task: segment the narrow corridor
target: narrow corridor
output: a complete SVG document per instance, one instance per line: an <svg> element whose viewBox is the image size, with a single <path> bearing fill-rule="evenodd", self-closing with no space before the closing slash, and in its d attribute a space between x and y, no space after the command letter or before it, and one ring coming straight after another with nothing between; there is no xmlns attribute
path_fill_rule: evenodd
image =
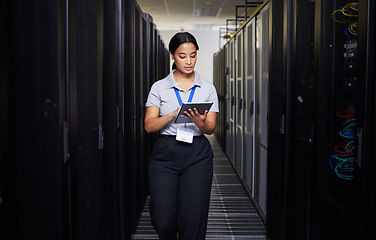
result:
<svg viewBox="0 0 376 240"><path fill-rule="evenodd" d="M207 136L212 145L214 153L214 172L209 213L207 235L206 239L217 239L226 240L235 239L261 240L266 239L266 231L263 223L257 213L246 191L240 181L226 155L222 150L215 137L213 136ZM138 226L131 239L158 239L158 236L151 225L148 206L149 202L147 200Z"/></svg>

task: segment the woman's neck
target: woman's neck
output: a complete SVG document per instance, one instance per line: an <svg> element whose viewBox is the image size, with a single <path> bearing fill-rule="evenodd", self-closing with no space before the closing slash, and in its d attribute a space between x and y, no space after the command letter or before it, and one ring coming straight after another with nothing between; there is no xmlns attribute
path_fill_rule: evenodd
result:
<svg viewBox="0 0 376 240"><path fill-rule="evenodd" d="M195 76L193 72L189 74L184 74L176 70L173 74L176 82L179 86L181 88L185 91L187 91L192 85L194 81Z"/></svg>

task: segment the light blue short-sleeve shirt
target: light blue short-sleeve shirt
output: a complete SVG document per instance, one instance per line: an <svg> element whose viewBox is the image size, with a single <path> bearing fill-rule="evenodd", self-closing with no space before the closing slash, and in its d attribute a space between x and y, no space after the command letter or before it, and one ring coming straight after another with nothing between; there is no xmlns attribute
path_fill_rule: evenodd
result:
<svg viewBox="0 0 376 240"><path fill-rule="evenodd" d="M195 77L193 85L186 91L185 91L179 87L174 78L173 74L173 70L167 77L154 83L152 86L147 99L146 107L155 106L160 108L160 116L163 116L172 112L179 107L179 103L175 93L175 88L179 91L181 98L183 102L187 102L193 87L196 86L196 89L193 97L192 102L213 102L213 104L209 111L212 112L219 112L218 102L218 98L216 90L213 84L208 81L204 79L195 71L194 72ZM198 136L203 134L195 125L194 123L174 123L174 121L170 121L163 129L159 130L162 135L177 135L177 128L182 127L191 128L194 132L194 136Z"/></svg>

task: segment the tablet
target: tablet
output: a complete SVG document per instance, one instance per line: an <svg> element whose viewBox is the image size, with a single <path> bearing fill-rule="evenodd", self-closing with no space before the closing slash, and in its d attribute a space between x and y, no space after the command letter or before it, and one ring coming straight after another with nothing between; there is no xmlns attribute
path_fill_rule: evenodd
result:
<svg viewBox="0 0 376 240"><path fill-rule="evenodd" d="M196 108L200 114L203 114L205 110L209 110L213 104L213 102L191 102L187 103L183 103L177 117L176 116L175 123L191 123L191 120L187 119L182 116L185 113L183 112L189 110L187 109L192 109Z"/></svg>

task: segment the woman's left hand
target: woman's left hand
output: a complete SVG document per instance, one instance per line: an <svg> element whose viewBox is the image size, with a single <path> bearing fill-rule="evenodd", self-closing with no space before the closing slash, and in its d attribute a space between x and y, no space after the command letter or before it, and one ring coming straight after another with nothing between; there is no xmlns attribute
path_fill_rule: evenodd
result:
<svg viewBox="0 0 376 240"><path fill-rule="evenodd" d="M201 115L195 107L192 111L192 109L188 109L188 111L185 111L183 117L188 119L192 121L196 126L200 128L205 125L205 121L207 117L208 111L207 109L204 113L204 114Z"/></svg>
<svg viewBox="0 0 376 240"><path fill-rule="evenodd" d="M188 109L188 111L185 111L183 117L189 119L199 128L201 132L205 134L209 134L209 135L213 133L215 129L217 113L215 112L208 112L208 110L207 110L201 115L195 107L192 111L192 109Z"/></svg>

